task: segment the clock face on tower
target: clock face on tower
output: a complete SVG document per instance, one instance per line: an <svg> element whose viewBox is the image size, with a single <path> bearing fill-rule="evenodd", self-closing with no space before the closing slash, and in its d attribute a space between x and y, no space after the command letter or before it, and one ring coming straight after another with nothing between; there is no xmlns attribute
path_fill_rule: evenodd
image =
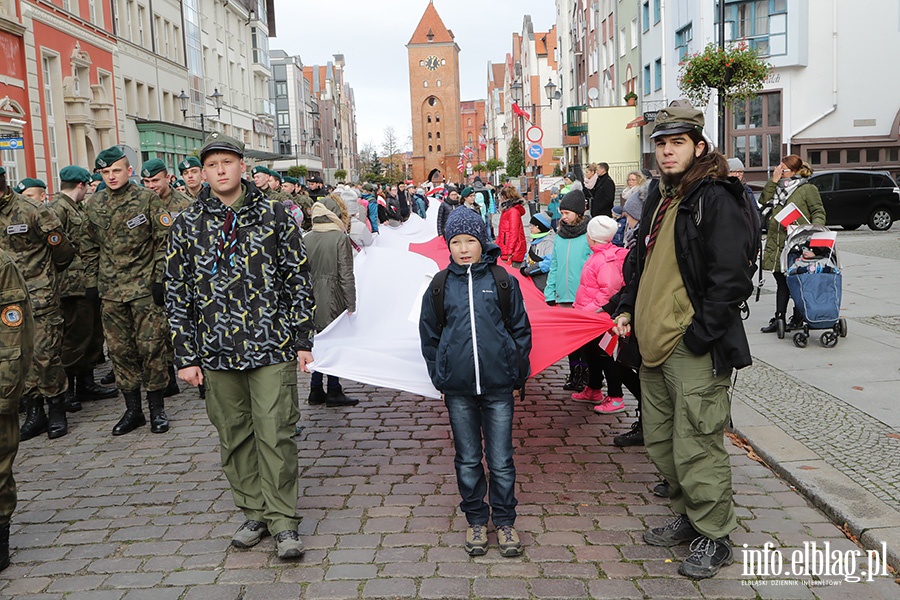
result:
<svg viewBox="0 0 900 600"><path fill-rule="evenodd" d="M437 70L440 65L440 62L437 56L432 55L425 58L425 66L428 70L433 71Z"/></svg>

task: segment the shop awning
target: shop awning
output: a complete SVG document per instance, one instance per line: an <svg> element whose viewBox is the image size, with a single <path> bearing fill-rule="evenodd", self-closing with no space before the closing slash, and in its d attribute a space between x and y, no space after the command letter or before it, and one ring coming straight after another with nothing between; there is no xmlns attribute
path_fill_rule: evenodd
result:
<svg viewBox="0 0 900 600"><path fill-rule="evenodd" d="M639 127L647 125L648 121L641 115L628 123L625 128L627 129L635 127Z"/></svg>
<svg viewBox="0 0 900 600"><path fill-rule="evenodd" d="M260 161L289 160L296 158L292 155L285 155L277 153L259 150L246 149L244 153L244 157Z"/></svg>

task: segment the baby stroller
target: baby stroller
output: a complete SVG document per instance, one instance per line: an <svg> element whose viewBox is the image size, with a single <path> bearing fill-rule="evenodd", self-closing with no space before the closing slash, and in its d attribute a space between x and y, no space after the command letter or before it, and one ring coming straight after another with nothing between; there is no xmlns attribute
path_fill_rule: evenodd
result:
<svg viewBox="0 0 900 600"><path fill-rule="evenodd" d="M823 225L801 225L788 234L781 258L781 264L793 302L803 317L802 330L794 333L792 338L795 346L802 348L807 346L811 330L824 330L819 340L823 347L835 347L840 337L847 337L847 320L839 316L842 293L842 278L840 261L832 243L819 243L822 236L813 239L816 234L831 233ZM784 320L777 322L777 334L779 339L783 339L785 333Z"/></svg>

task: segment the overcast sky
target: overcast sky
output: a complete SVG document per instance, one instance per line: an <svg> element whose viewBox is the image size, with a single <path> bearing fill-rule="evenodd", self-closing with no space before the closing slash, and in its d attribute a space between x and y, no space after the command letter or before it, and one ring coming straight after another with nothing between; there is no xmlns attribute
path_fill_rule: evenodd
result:
<svg viewBox="0 0 900 600"><path fill-rule="evenodd" d="M380 152L385 128L389 126L394 128L405 149L411 130L407 51L406 46L427 6L428 0L347 0L313 1L279 0L275 3L277 36L270 41L270 46L300 57L304 65L323 64L333 59L333 54L343 54L346 62L345 75L355 93L359 148L368 142L375 143ZM555 22L555 0L435 0L435 6L446 27L452 31L460 50L461 100L484 99L487 93L487 61L500 63L511 50L513 32L522 32L524 14L530 14L536 32L549 30Z"/></svg>

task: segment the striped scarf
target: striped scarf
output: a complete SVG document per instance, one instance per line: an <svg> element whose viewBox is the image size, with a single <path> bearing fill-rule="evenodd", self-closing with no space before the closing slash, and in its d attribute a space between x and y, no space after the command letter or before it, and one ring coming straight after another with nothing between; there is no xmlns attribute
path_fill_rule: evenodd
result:
<svg viewBox="0 0 900 600"><path fill-rule="evenodd" d="M219 237L216 249L216 259L211 272L215 274L218 270L219 263L223 258L227 261L230 267L234 267L237 237L236 214L230 207L227 207L225 219L223 226L219 233Z"/></svg>

